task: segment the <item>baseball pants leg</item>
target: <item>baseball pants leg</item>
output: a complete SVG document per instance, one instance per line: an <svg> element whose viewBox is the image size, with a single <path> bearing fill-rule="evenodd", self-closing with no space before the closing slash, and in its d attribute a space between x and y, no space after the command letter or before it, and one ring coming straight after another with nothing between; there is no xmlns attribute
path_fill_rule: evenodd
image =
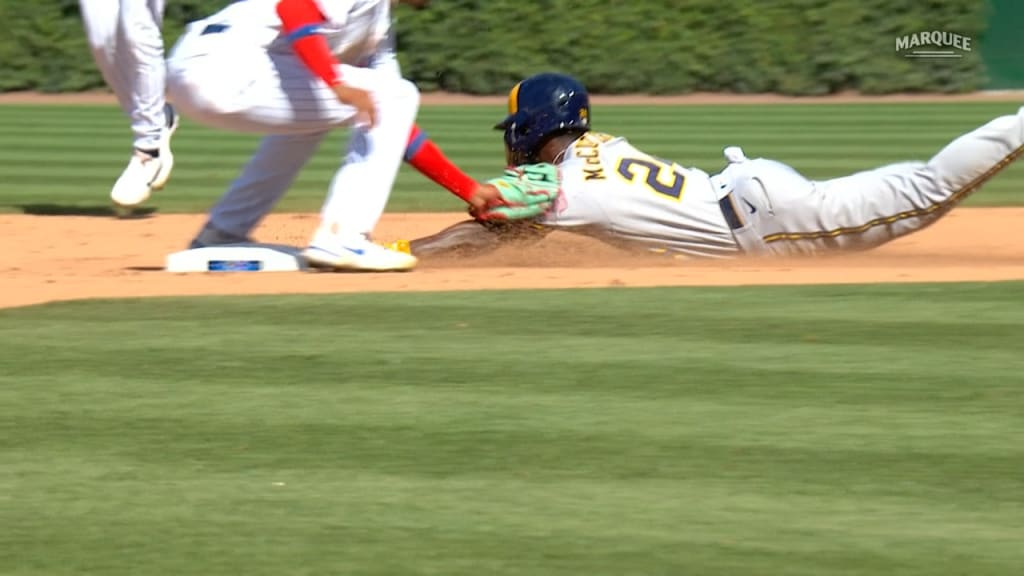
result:
<svg viewBox="0 0 1024 576"><path fill-rule="evenodd" d="M356 124L356 110L339 102L331 89L314 77L293 54L268 52L260 48L231 42L230 33L202 35L193 29L174 50L168 65L168 88L173 101L183 114L215 128L280 136L305 136L318 141L332 128L347 127L353 131L345 161L334 177L322 213L325 222L331 222L346 234L359 235L372 231L383 212L400 165L410 131L419 107L419 92L413 84L388 71L341 66L341 75L347 84L370 91L378 108L378 124L371 129ZM273 139L264 142L259 154L251 160L213 212L211 225L228 227L233 234L243 234L242 224L258 221L282 195L300 167L316 149L314 145L276 159L272 151L287 139ZM246 215L221 222L221 215L242 212ZM244 197L249 209L234 206Z"/></svg>
<svg viewBox="0 0 1024 576"><path fill-rule="evenodd" d="M952 141L928 161L897 163L831 180L810 181L785 164L763 159L751 160L737 165L737 190L756 207L757 229L767 253L779 255L814 254L837 250L861 250L873 248L931 225L1024 153L1024 111L1023 107L1017 114L1002 116Z"/></svg>

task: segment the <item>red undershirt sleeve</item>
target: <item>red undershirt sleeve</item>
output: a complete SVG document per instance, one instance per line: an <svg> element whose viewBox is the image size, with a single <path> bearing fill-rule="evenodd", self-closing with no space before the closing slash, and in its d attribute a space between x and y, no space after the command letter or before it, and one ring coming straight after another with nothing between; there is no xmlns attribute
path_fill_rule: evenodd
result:
<svg viewBox="0 0 1024 576"><path fill-rule="evenodd" d="M468 202L478 187L478 183L451 162L417 125L414 125L410 134L405 155L405 160L424 175L462 199Z"/></svg>
<svg viewBox="0 0 1024 576"><path fill-rule="evenodd" d="M279 0L276 9L287 38L290 42L295 53L308 68L312 72L326 83L331 86L342 83L337 64L324 37L318 33L319 26L327 20L313 0Z"/></svg>

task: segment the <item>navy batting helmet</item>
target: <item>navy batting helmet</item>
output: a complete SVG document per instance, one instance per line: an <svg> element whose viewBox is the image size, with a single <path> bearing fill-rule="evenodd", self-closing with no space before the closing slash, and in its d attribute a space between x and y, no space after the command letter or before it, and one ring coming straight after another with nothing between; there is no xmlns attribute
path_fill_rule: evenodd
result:
<svg viewBox="0 0 1024 576"><path fill-rule="evenodd" d="M502 122L496 125L496 129L503 130L508 164L515 165L538 162L539 150L550 138L563 133L575 131L586 132L590 126L590 110L588 93L581 83L568 75L553 73L542 73L523 80L510 91L508 105L509 114Z"/></svg>

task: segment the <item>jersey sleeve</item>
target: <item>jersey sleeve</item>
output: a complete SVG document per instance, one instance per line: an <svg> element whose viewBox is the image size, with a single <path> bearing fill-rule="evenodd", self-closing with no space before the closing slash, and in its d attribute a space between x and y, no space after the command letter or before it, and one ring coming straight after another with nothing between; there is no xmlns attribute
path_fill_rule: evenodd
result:
<svg viewBox="0 0 1024 576"><path fill-rule="evenodd" d="M276 10L281 21L283 30L295 53L309 70L329 85L339 84L341 80L337 63L331 52L326 40L320 33L320 29L327 17L322 11L319 0L279 0Z"/></svg>

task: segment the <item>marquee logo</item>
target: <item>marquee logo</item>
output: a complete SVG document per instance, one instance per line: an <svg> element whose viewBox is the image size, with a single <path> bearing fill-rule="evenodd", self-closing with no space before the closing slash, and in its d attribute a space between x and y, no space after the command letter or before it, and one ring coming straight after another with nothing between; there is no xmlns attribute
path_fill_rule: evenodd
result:
<svg viewBox="0 0 1024 576"><path fill-rule="evenodd" d="M925 31L896 38L896 52L908 58L944 59L955 58L961 58L972 50L972 40L969 36L945 31Z"/></svg>

